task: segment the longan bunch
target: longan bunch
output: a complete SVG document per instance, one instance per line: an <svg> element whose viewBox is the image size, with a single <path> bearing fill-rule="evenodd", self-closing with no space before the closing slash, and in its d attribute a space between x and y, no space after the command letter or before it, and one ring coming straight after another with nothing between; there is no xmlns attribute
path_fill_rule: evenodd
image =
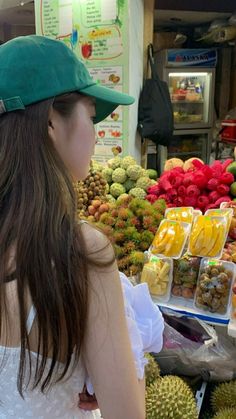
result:
<svg viewBox="0 0 236 419"><path fill-rule="evenodd" d="M84 181L77 182L75 185L75 189L77 197L77 202L78 214L86 215L89 206L94 199L105 198L107 189L107 183L102 174L98 171L91 167L88 175Z"/></svg>

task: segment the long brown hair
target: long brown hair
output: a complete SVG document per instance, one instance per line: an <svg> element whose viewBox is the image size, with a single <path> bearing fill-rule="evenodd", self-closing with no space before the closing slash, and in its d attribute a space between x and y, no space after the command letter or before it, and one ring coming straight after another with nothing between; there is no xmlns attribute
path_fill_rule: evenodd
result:
<svg viewBox="0 0 236 419"><path fill-rule="evenodd" d="M72 180L48 135L48 116L51 105L65 118L70 115L81 95L73 93L29 106L23 111L11 112L0 117L0 283L0 315L7 312L4 280L8 274L7 267L10 246L15 246L16 254L15 260L20 319L21 349L18 376L18 389L23 398L26 356L30 349L26 326L26 289L28 288L37 314L38 340L38 351L37 366L33 378L33 388L40 385L43 392L51 386L63 345L65 358L63 371L57 375L56 381L62 380L71 365L73 350L75 354L75 360L78 360L85 333L88 303L87 259L82 234L76 220L76 205ZM45 376L45 369L50 347L50 367ZM2 319L0 325L0 337L2 328Z"/></svg>

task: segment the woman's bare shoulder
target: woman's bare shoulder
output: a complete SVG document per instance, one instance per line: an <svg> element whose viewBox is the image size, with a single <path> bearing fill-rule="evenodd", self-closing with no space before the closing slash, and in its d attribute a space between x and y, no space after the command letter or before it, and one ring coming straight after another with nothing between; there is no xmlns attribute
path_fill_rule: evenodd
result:
<svg viewBox="0 0 236 419"><path fill-rule="evenodd" d="M87 222L84 222L79 225L85 244L89 258L93 261L103 262L105 264L109 262L114 260L114 251L110 241L101 231Z"/></svg>

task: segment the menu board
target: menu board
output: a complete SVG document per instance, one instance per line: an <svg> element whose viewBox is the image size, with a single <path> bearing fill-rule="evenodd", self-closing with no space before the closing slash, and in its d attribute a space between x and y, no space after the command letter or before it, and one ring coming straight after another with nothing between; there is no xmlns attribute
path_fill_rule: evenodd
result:
<svg viewBox="0 0 236 419"><path fill-rule="evenodd" d="M35 0L36 26L36 34L42 35L60 40L66 43L86 65L91 75L97 83L122 92L128 92L129 88L129 65L128 42L128 0ZM94 158L99 161L104 162L112 156L112 147L119 145L122 150L123 155L127 149L128 133L128 109L120 105L107 119L96 125L96 131L97 141Z"/></svg>

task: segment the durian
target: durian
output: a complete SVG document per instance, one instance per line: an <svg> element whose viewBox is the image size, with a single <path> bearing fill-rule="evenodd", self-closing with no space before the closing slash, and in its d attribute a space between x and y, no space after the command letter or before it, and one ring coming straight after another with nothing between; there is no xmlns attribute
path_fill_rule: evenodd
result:
<svg viewBox="0 0 236 419"><path fill-rule="evenodd" d="M166 376L163 378L159 379L149 386L146 391L146 419L167 419L171 418L176 419L197 419L198 417L197 406L192 392L188 385L180 378L175 376Z"/></svg>
<svg viewBox="0 0 236 419"><path fill-rule="evenodd" d="M212 419L213 417L212 418L212 413L210 411L206 411L206 413L205 411L201 417L201 419Z"/></svg>
<svg viewBox="0 0 236 419"><path fill-rule="evenodd" d="M235 419L236 417L236 409L231 408L221 409L218 413L217 412L213 418L214 419Z"/></svg>
<svg viewBox="0 0 236 419"><path fill-rule="evenodd" d="M212 394L211 401L212 407L215 412L219 411L220 409L231 408L235 408L236 410L236 380L234 380L229 382L220 384L216 387Z"/></svg>
<svg viewBox="0 0 236 419"><path fill-rule="evenodd" d="M160 369L157 363L154 358L154 357L149 354L145 354L146 359L147 357L148 363L145 367L146 386L149 386L160 377Z"/></svg>

